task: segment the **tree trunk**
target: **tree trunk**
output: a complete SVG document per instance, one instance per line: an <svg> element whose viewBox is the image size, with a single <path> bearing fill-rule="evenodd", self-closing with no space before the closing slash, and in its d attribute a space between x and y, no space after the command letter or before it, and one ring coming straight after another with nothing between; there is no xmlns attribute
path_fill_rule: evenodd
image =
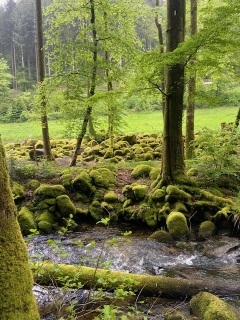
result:
<svg viewBox="0 0 240 320"><path fill-rule="evenodd" d="M194 141L194 123L195 103L196 81L196 75L194 70L194 74L189 78L188 87L188 97L186 113L186 132L185 143L186 151L185 156L186 154L186 159L192 159L194 150L192 142ZM197 0L191 0L191 14L190 21L191 19L190 28L190 32L191 36L195 35L197 32ZM195 57L193 57L190 62L191 66L194 66L195 61Z"/></svg>
<svg viewBox="0 0 240 320"><path fill-rule="evenodd" d="M240 108L239 108L235 123L235 128L238 128L240 120Z"/></svg>
<svg viewBox="0 0 240 320"><path fill-rule="evenodd" d="M45 92L43 84L42 84L45 78L45 65L44 60L43 41L42 18L41 0L36 0L36 16L37 38L37 46L38 60L37 58L38 64L38 78L41 88L40 86L41 104L41 117L42 137L43 141L44 155L46 159L51 160L52 158L50 142L48 125L47 110L47 106Z"/></svg>
<svg viewBox="0 0 240 320"><path fill-rule="evenodd" d="M127 288L131 286L131 290L135 292L139 292L143 295L150 296L161 295L161 297L168 297L173 298L190 297L196 294L200 291L206 291L220 295L240 295L240 284L236 282L235 286L224 284L219 284L214 280L206 280L208 281L192 279L175 278L142 274L134 274L118 271L99 269L82 266L72 265L56 264L49 262L40 262L38 263L33 263L32 265L35 281L40 284L46 285L50 284L63 285L60 279L71 278L77 283L79 282L86 288L95 288L102 287L101 283L104 283L104 289L111 290L125 284ZM99 279L104 280L100 282L97 280Z"/></svg>
<svg viewBox="0 0 240 320"><path fill-rule="evenodd" d="M162 174L161 185L167 185L173 183L183 182L185 178L184 158L182 130L183 108L184 82L184 68L183 64L179 63L172 66L167 70L166 83L166 103L163 117L164 119L163 141L162 164ZM180 43L184 41L185 17L185 0L178 1L172 0L168 0L167 5L167 52L171 52L175 50Z"/></svg>
<svg viewBox="0 0 240 320"><path fill-rule="evenodd" d="M91 10L91 21L93 44L93 64L91 76L91 84L89 92L89 97L93 96L95 93L96 84L97 68L97 53L98 55L97 48L97 33L95 23L95 7L94 0L90 0ZM77 139L77 143L72 158L70 165L71 166L75 166L77 161L77 156L79 153L81 147L82 141L86 133L87 127L88 124L91 116L92 111L92 107L88 106L83 120L82 127L81 131Z"/></svg>
<svg viewBox="0 0 240 320"><path fill-rule="evenodd" d="M11 191L4 149L0 140L0 289L0 316L1 320L36 320L40 319L37 308L36 302L32 291L33 283L33 279L28 260L28 254L26 246L21 234L16 215L16 209Z"/></svg>

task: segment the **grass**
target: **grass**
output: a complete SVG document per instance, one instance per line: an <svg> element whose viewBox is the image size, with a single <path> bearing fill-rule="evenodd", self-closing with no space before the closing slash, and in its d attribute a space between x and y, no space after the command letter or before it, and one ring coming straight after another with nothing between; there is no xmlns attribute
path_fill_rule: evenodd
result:
<svg viewBox="0 0 240 320"><path fill-rule="evenodd" d="M134 133L138 134L143 133L162 133L163 125L162 115L161 111L155 111L151 112L143 113L136 112L130 113L123 118L126 124L121 130L124 133ZM206 127L213 130L219 130L222 122L234 122L238 111L238 107L217 107L219 108L207 109L197 109L195 113L195 132L199 132L202 128ZM40 121L30 121L32 122L19 123L0 124L0 133L4 144L11 142L15 142L19 143L28 138L41 139L41 130ZM49 121L49 125L50 137L58 139L66 137L66 133L64 123L57 121ZM185 119L183 125L183 134L185 131Z"/></svg>

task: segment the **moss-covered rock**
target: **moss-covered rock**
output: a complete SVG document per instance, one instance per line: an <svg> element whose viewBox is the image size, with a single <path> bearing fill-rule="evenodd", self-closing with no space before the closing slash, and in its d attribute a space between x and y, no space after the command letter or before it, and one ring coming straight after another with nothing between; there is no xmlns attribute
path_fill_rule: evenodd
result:
<svg viewBox="0 0 240 320"><path fill-rule="evenodd" d="M69 174L63 174L60 179L61 184L65 187L63 188L70 189L72 185L72 174L68 173Z"/></svg>
<svg viewBox="0 0 240 320"><path fill-rule="evenodd" d="M36 227L36 224L34 218L33 212L31 212L26 206L22 207L18 214L18 221L22 232L25 236L30 234L32 232L29 230L37 228Z"/></svg>
<svg viewBox="0 0 240 320"><path fill-rule="evenodd" d="M192 311L194 315L198 316L200 319L205 320L238 320L239 316L234 312L229 304L223 301L223 300L212 294L207 292L201 292L196 295L190 300L190 306Z"/></svg>
<svg viewBox="0 0 240 320"><path fill-rule="evenodd" d="M158 242L167 243L171 243L173 239L172 238L171 236L167 231L163 230L157 230L148 237L149 239L154 240Z"/></svg>
<svg viewBox="0 0 240 320"><path fill-rule="evenodd" d="M137 166L133 169L132 173L132 177L136 179L138 178L142 178L145 177L145 178L149 177L149 174L152 169L152 167L146 164L141 164Z"/></svg>
<svg viewBox="0 0 240 320"><path fill-rule="evenodd" d="M141 220L149 226L151 227L155 227L157 225L158 219L157 220L158 216L157 210L156 210L153 208L152 208L145 203L141 203L139 206L139 207L136 212L137 214L136 218L141 218Z"/></svg>
<svg viewBox="0 0 240 320"><path fill-rule="evenodd" d="M189 229L187 224L187 220L183 213L179 212L172 211L168 216L166 222L168 230L170 234L173 238L178 240L187 237L189 234Z"/></svg>
<svg viewBox="0 0 240 320"><path fill-rule="evenodd" d="M162 202L164 199L166 195L166 190L162 189L156 189L151 195L151 199L155 202Z"/></svg>
<svg viewBox="0 0 240 320"><path fill-rule="evenodd" d="M174 211L183 212L181 213L186 213L188 212L187 208L185 204L179 201L177 201L174 205Z"/></svg>
<svg viewBox="0 0 240 320"><path fill-rule="evenodd" d="M117 181L112 171L106 168L99 168L97 169L91 170L89 175L92 179L93 183L96 187L105 188L107 189L108 188Z"/></svg>
<svg viewBox="0 0 240 320"><path fill-rule="evenodd" d="M70 216L71 215L75 215L76 211L76 209L70 198L66 195L62 195L56 198L56 202L59 212L60 212L62 217L66 218Z"/></svg>
<svg viewBox="0 0 240 320"><path fill-rule="evenodd" d="M107 192L104 196L104 201L108 202L109 203L114 203L118 201L118 198L115 192L114 191L111 191Z"/></svg>
<svg viewBox="0 0 240 320"><path fill-rule="evenodd" d="M27 181L26 187L31 190L34 191L40 186L40 181L35 179L30 179L32 180Z"/></svg>
<svg viewBox="0 0 240 320"><path fill-rule="evenodd" d="M46 210L39 214L36 218L37 224L39 229L45 233L49 234L50 233L53 231L54 223L55 221L53 213L50 213L50 212Z"/></svg>
<svg viewBox="0 0 240 320"><path fill-rule="evenodd" d="M152 168L152 169L149 174L149 176L151 180L152 181L156 180L160 174L160 168L156 167L157 168Z"/></svg>
<svg viewBox="0 0 240 320"><path fill-rule="evenodd" d="M103 216L102 212L101 203L99 201L95 200L94 200L89 207L89 212L92 218L96 221L97 221L101 220Z"/></svg>
<svg viewBox="0 0 240 320"><path fill-rule="evenodd" d="M13 182L12 189L13 195L15 200L18 199L23 199L25 196L25 190L24 186L16 182Z"/></svg>
<svg viewBox="0 0 240 320"><path fill-rule="evenodd" d="M211 221L205 221L201 223L199 227L198 237L201 239L206 239L211 237L215 235L217 230L215 224Z"/></svg>
<svg viewBox="0 0 240 320"><path fill-rule="evenodd" d="M82 193L89 196L92 195L93 191L91 180L91 178L87 172L86 171L82 171L76 176L72 183L73 187L74 190L80 193Z"/></svg>
<svg viewBox="0 0 240 320"><path fill-rule="evenodd" d="M135 184L137 185L132 185L132 189L134 193L134 196L136 200L140 200L144 199L147 194L148 190L148 187L145 185Z"/></svg>
<svg viewBox="0 0 240 320"><path fill-rule="evenodd" d="M55 185L43 184L35 191L35 195L38 196L43 199L47 198L51 198L51 197L55 198L65 193L65 188L61 185Z"/></svg>
<svg viewBox="0 0 240 320"><path fill-rule="evenodd" d="M164 319L167 320L188 320L187 316L182 312L177 310L171 309L170 310L166 310L164 313Z"/></svg>

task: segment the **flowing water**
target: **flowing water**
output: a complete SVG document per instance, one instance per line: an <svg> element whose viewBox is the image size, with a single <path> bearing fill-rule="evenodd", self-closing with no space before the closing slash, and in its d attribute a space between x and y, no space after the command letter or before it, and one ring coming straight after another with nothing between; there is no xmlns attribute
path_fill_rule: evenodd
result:
<svg viewBox="0 0 240 320"><path fill-rule="evenodd" d="M201 242L179 242L172 244L159 243L153 240L148 239L149 232L134 231L131 235L127 236L123 235L125 230L110 227L106 228L97 226L85 227L81 231L62 235L35 236L28 241L29 254L32 260L50 260L58 263L75 264L80 264L93 267L100 267L110 263L110 269L140 274L143 273L159 275L164 275L170 277L180 277L190 279L198 279L214 281L222 285L226 284L234 288L240 281L240 240L226 235L222 235L213 239ZM223 297L240 310L240 291L232 296ZM149 319L164 319L154 317Z"/></svg>

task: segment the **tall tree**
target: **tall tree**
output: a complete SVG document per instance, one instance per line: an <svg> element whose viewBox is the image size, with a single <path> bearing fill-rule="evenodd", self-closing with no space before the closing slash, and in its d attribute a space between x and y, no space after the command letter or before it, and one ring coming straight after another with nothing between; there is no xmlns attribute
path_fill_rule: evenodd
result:
<svg viewBox="0 0 240 320"><path fill-rule="evenodd" d="M33 283L33 279L28 260L28 254L26 246L21 234L20 228L17 221L16 210L11 190L4 149L1 140L0 143L0 288L0 307L1 313L0 318L3 320L36 320L40 319L37 308L36 302L32 291Z"/></svg>
<svg viewBox="0 0 240 320"><path fill-rule="evenodd" d="M166 78L165 107L164 112L163 146L162 157L162 168L161 185L166 185L179 182L183 179L185 179L183 143L182 130L183 108L184 84L184 64L180 62L173 64L167 71ZM167 52L173 52L178 47L180 43L184 41L185 25L185 0L181 0L177 1L173 0L167 0L167 44L166 48Z"/></svg>
<svg viewBox="0 0 240 320"><path fill-rule="evenodd" d="M36 2L36 14L37 36L37 40L38 62L39 88L40 99L41 115L41 119L42 135L44 151L44 155L48 160L52 159L49 132L48 124L47 109L47 105L46 96L44 88L45 70L44 54L43 45L43 32L42 13L41 0L35 0Z"/></svg>
<svg viewBox="0 0 240 320"><path fill-rule="evenodd" d="M191 74L188 81L188 96L186 112L186 127L185 146L186 150L185 155L186 155L186 159L191 159L193 155L193 148L194 148L192 143L194 139L194 118L195 104L196 82L196 71L192 68ZM190 17L190 35L192 36L196 34L197 32L197 0L191 0ZM193 56L190 62L192 66L194 68L195 58Z"/></svg>

